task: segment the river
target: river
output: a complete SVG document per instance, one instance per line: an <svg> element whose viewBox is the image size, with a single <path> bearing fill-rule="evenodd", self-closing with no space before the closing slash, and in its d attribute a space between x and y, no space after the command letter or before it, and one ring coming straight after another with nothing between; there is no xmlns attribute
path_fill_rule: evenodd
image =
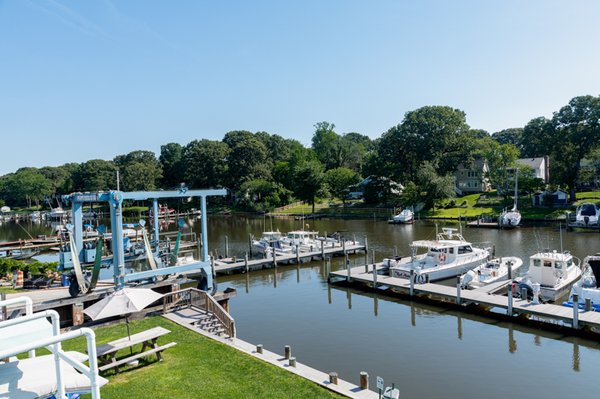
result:
<svg viewBox="0 0 600 399"><path fill-rule="evenodd" d="M328 286L323 263L319 261L238 275L218 277L219 289L230 287L237 288L237 297L230 302L230 311L235 319L239 338L263 346L267 349L281 354L288 344L298 361L327 372L336 371L342 378L358 384L360 370L369 372L371 389L375 389L376 376L384 377L386 385L396 384L403 398L539 398L594 398L600 359L598 342L551 333L491 319L397 299L383 294ZM225 254L225 235L229 236L229 254L240 256L248 249L248 234L260 235L263 230L279 230L283 232L303 227L328 232L341 231L360 240L366 235L378 261L394 253L408 255L408 243L417 239L435 238L435 224L423 220L411 225L390 225L383 221L363 220L330 220L302 221L244 216L210 216L209 221L209 249L216 254ZM546 248L568 250L581 259L600 250L600 234L584 232L560 232L556 226L519 228L514 230L463 229L464 238L473 242L491 241L495 246L497 256L520 256L527 268L529 255ZM26 237L25 231L31 226L0 225L0 240ZM364 254L351 257L352 264L364 264ZM334 258L333 269L342 267L342 258ZM440 222L440 226L457 227L456 223ZM200 224L196 222L191 227L197 231ZM36 235L45 232L39 226Z"/></svg>

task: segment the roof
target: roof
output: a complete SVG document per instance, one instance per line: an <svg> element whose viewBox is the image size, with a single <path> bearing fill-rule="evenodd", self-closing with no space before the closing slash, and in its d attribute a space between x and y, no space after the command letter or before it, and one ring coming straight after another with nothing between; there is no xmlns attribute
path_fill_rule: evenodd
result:
<svg viewBox="0 0 600 399"><path fill-rule="evenodd" d="M471 243L465 241L453 240L419 240L413 241L410 245L411 247L420 248L449 248L454 247L458 245L471 245Z"/></svg>
<svg viewBox="0 0 600 399"><path fill-rule="evenodd" d="M536 157L534 158L522 158L517 160L517 163L521 165L528 166L535 169L539 169L544 161L545 161L545 157Z"/></svg>

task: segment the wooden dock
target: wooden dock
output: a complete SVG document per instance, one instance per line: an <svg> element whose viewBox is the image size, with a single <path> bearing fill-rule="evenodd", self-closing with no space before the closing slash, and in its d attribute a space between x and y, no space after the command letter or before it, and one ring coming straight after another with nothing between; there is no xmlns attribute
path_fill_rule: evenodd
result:
<svg viewBox="0 0 600 399"><path fill-rule="evenodd" d="M295 264L302 263L334 256L344 256L347 254L354 254L367 251L367 246L356 241L349 241L345 243L338 243L333 247L328 248L324 247L316 251L302 252L292 254L278 255L274 257L255 259L239 258L217 259L213 261L213 269L218 274L228 274L241 273L276 267L280 264Z"/></svg>
<svg viewBox="0 0 600 399"><path fill-rule="evenodd" d="M577 307L571 308L555 304L536 304L526 299L519 299L495 293L499 292L508 293L508 281L499 282L481 289L469 290L434 283L412 284L409 279L389 277L383 263L376 264L377 273L373 273L373 265L361 266L329 273L329 281L333 282L342 280L353 283L360 283L364 286L377 287L384 285L403 295L418 297L426 297L442 304L451 303L460 306L475 304L486 308L504 311L508 317L521 316L535 316L544 324L553 324L557 321L563 322L565 326L577 329L584 327L593 327L600 328L600 312L582 310Z"/></svg>
<svg viewBox="0 0 600 399"><path fill-rule="evenodd" d="M478 219L474 221L472 221L467 223L467 227L474 228L484 228L499 229L500 227L499 223L496 221L497 222L483 221Z"/></svg>

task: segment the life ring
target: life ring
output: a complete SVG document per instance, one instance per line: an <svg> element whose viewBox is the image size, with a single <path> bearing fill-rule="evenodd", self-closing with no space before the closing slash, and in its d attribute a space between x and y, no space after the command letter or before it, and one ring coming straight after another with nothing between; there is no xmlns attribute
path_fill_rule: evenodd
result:
<svg viewBox="0 0 600 399"><path fill-rule="evenodd" d="M444 262L446 259L446 254L444 252L440 252L438 255L438 259L442 262Z"/></svg>
<svg viewBox="0 0 600 399"><path fill-rule="evenodd" d="M419 274L416 276L416 280L418 284L424 284L426 281L426 275L424 274Z"/></svg>

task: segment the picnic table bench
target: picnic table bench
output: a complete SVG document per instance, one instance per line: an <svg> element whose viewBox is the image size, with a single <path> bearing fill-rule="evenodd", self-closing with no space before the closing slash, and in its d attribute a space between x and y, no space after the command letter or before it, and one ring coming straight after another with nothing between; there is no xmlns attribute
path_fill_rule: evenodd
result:
<svg viewBox="0 0 600 399"><path fill-rule="evenodd" d="M176 345L177 343L173 342L160 346L157 343L157 339L162 336L171 332L163 327L154 327L154 328L119 339L97 347L97 356L100 364L99 371L103 371L114 368L119 372L119 366L150 355L156 354L158 361L162 360L161 352L168 348ZM117 359L117 353L123 349L131 348L138 344L142 344L141 352L121 359Z"/></svg>

